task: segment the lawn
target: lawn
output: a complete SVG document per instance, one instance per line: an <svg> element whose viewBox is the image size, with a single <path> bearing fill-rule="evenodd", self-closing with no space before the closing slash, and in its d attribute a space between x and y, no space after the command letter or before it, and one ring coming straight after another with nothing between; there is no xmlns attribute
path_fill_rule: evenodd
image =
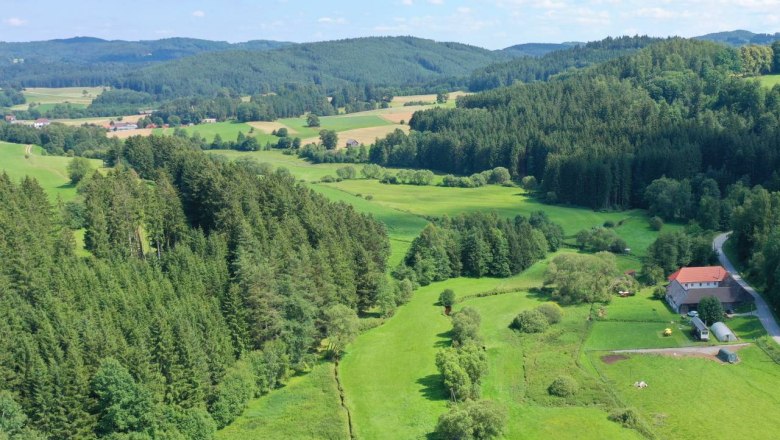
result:
<svg viewBox="0 0 780 440"><path fill-rule="evenodd" d="M762 86L769 88L771 88L776 85L780 84L780 74L773 75L764 75L759 77L758 79Z"/></svg>
<svg viewBox="0 0 780 440"><path fill-rule="evenodd" d="M19 110L27 110L30 103L35 103L41 105L39 108L42 112L50 108L55 104L64 103L70 103L75 105L84 106L90 105L93 99L103 92L103 87L67 87L63 88L26 88L23 92L27 103L12 107L12 109ZM50 107L43 107L48 104Z"/></svg>
<svg viewBox="0 0 780 440"><path fill-rule="evenodd" d="M590 359L597 367L626 404L637 408L660 438L701 439L730 439L734 437L756 439L775 439L780 431L780 420L777 416L777 409L780 405L780 398L777 393L777 385L780 380L780 368L757 347L748 347L737 352L742 362L732 365L708 359L689 357L674 358L656 355L631 355L626 359L608 365L603 362L598 353L590 353ZM633 382L645 380L650 385L644 389L633 388Z"/></svg>
<svg viewBox="0 0 780 440"><path fill-rule="evenodd" d="M321 363L306 375L293 377L283 388L251 401L249 406L239 418L216 435L216 440L263 439L316 439L341 440L350 438L346 411L341 407L333 370L334 366L330 363Z"/></svg>
<svg viewBox="0 0 780 440"><path fill-rule="evenodd" d="M71 159L63 156L44 156L41 147L32 146L32 153L25 159L25 145L0 142L0 168L10 176L13 180L18 181L28 175L35 178L53 201L58 197L65 201L73 199L76 195L76 187L69 182L66 168ZM94 168L102 167L102 162L98 160L91 160Z"/></svg>

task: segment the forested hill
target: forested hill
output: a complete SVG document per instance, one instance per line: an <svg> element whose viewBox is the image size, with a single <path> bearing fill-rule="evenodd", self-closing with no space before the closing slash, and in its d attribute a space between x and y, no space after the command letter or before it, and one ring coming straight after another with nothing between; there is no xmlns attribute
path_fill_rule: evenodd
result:
<svg viewBox="0 0 780 440"><path fill-rule="evenodd" d="M132 69L208 52L243 50L256 51L270 50L290 45L291 43L262 40L233 44L225 42L185 38L173 38L157 40L141 41L104 40L90 37L75 37L75 38L30 42L0 42L0 76L2 83L30 87L105 86L121 77Z"/></svg>
<svg viewBox="0 0 780 440"><path fill-rule="evenodd" d="M115 85L149 93L180 96L210 94L225 87L243 94L265 93L273 91L287 83L312 83L330 88L353 84L369 84L385 86L412 86L453 77L465 77L474 70L510 58L505 54L458 43L443 43L412 37L371 37L296 45L268 52L229 52L205 54L151 67L133 73Z"/></svg>
<svg viewBox="0 0 780 440"><path fill-rule="evenodd" d="M571 48L579 45L583 45L586 43L574 42L565 42L563 43L524 43L511 46L502 50L503 52L508 53L514 56L523 56L540 57L552 52Z"/></svg>
<svg viewBox="0 0 780 440"><path fill-rule="evenodd" d="M213 52L231 50L249 50L256 51L269 50L287 46L294 43L260 40L232 44L227 42L187 38L174 38L140 41L106 40L90 37L74 37L74 38L27 42L0 42L0 64L13 63L13 60L37 63L48 63L65 62L73 64L88 64L108 62L131 63L143 63L165 61L206 52Z"/></svg>
<svg viewBox="0 0 780 440"><path fill-rule="evenodd" d="M0 335L0 405L3 414L2 439L211 439L216 427L224 427L240 414L249 399L278 387L293 370L304 371L317 359L316 352L327 330L382 301L395 307L395 291L384 275L390 245L383 225L343 203L333 203L298 183L287 173L259 169L256 162L222 163L203 153L183 138L155 136L133 138L115 149L111 161L118 166L106 174L96 173L81 184L76 217L50 205L41 187L29 177L17 185L5 174L0 174L0 233ZM84 227L88 257L76 256L71 227Z"/></svg>
<svg viewBox="0 0 780 440"><path fill-rule="evenodd" d="M740 179L750 184L762 184L774 189L780 180L776 170L780 168L780 87L765 91L758 82L742 76L756 74L756 57L771 61L773 49L767 46L741 51L718 44L695 40L673 39L651 45L630 56L622 57L595 67L570 73L545 83L522 84L461 98L457 110L435 109L416 113L410 122L412 134L389 136L371 150L371 160L382 165L430 168L464 175L499 166L508 167L515 177L535 176L548 200L600 208L621 208L646 205L644 191L653 180L664 176L680 180L704 177L715 179L721 190Z"/></svg>
<svg viewBox="0 0 780 440"><path fill-rule="evenodd" d="M575 46L568 49L552 51L541 57L523 57L501 63L497 63L475 71L471 75L468 83L470 91L481 91L511 85L516 82L522 82L545 81L552 76L573 68L581 68L593 65L631 53L658 40L650 37L625 37L607 38L603 40Z"/></svg>
<svg viewBox="0 0 780 440"><path fill-rule="evenodd" d="M736 30L734 31L720 32L703 35L695 38L696 39L716 42L726 44L732 46L741 46L751 44L761 44L763 45L770 44L776 40L780 40L780 32L774 34L756 33L745 30Z"/></svg>

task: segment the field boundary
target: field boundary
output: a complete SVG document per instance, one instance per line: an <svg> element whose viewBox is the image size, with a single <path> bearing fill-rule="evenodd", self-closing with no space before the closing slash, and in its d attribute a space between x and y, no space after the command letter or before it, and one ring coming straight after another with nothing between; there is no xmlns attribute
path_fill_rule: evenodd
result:
<svg viewBox="0 0 780 440"><path fill-rule="evenodd" d="M337 360L334 365L334 376L337 387L339 394L341 407L344 409L347 415L348 428L350 439L356 439L354 431L351 413L346 403L345 398L346 400L345 392L343 388L340 380L338 368L339 364Z"/></svg>

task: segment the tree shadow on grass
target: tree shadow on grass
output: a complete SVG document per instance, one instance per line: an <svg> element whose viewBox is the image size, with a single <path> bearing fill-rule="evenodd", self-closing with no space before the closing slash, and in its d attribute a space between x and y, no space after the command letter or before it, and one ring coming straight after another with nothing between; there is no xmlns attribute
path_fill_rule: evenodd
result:
<svg viewBox="0 0 780 440"><path fill-rule="evenodd" d="M60 189L71 189L76 187L76 185L72 183L69 182L58 186L57 188Z"/></svg>
<svg viewBox="0 0 780 440"><path fill-rule="evenodd" d="M448 330L448 331L437 334L436 337L439 338L434 344L434 347L439 348L444 348L452 346L452 330Z"/></svg>
<svg viewBox="0 0 780 440"><path fill-rule="evenodd" d="M443 384L442 377L440 374L431 374L415 381L423 387L420 390L421 394L427 399L431 401L446 400L448 396Z"/></svg>

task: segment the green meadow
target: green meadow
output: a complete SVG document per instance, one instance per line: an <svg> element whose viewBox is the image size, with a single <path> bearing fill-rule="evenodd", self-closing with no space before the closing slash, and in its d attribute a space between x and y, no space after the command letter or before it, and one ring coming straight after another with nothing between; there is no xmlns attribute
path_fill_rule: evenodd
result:
<svg viewBox="0 0 780 440"><path fill-rule="evenodd" d="M350 438L346 411L340 405L333 363L321 363L313 368L309 373L291 378L283 388L276 390L261 398L253 400L241 416L227 427L217 433L216 440L242 440L251 438L273 440L291 439L312 440L340 440ZM300 415L306 414L305 421Z"/></svg>
<svg viewBox="0 0 780 440"><path fill-rule="evenodd" d="M773 75L764 75L759 77L758 79L762 86L769 88L771 88L776 85L780 84L780 74Z"/></svg>
<svg viewBox="0 0 780 440"><path fill-rule="evenodd" d="M346 115L328 116L320 117L320 127L308 127L306 117L280 119L279 122L295 132L294 136L304 139L319 136L319 132L324 129L339 132L356 129L392 125L392 123L375 115L365 115L361 113L355 113Z"/></svg>
<svg viewBox="0 0 780 440"><path fill-rule="evenodd" d="M780 404L776 385L780 379L780 367L772 361L758 347L748 347L738 351L741 362L732 365L711 359L635 354L611 364L604 363L598 353L590 353L589 359L603 375L605 380L627 405L637 408L659 438L702 439L728 439L732 438L775 439L780 431L780 420L777 416L777 409ZM633 383L642 380L649 384L644 390L633 387Z"/></svg>
<svg viewBox="0 0 780 440"><path fill-rule="evenodd" d="M0 142L0 169L7 173L11 178L17 181L27 176L35 178L53 201L59 198L65 201L73 199L76 195L76 187L70 183L67 171L67 166L71 159L63 156L48 156L42 155L43 151L40 147L32 146L31 153L26 156L26 145ZM98 160L91 160L94 168L96 169L102 166L102 162Z"/></svg>
<svg viewBox="0 0 780 440"><path fill-rule="evenodd" d="M27 103L11 107L15 110L27 110L31 102L38 105L38 109L43 112L50 109L56 104L69 103L81 107L85 107L91 103L93 99L103 92L103 87L67 87L63 88L27 88L22 91Z"/></svg>
<svg viewBox="0 0 780 440"><path fill-rule="evenodd" d="M254 136L258 141L261 146L269 142L274 144L278 141L278 137L267 134L248 125L248 124L235 121L227 121L208 124L202 124L180 127L190 136L196 134L210 142L219 134L223 141L235 141L240 131L246 136ZM168 135L173 134L174 128L159 128L153 130L153 134L164 134Z"/></svg>

